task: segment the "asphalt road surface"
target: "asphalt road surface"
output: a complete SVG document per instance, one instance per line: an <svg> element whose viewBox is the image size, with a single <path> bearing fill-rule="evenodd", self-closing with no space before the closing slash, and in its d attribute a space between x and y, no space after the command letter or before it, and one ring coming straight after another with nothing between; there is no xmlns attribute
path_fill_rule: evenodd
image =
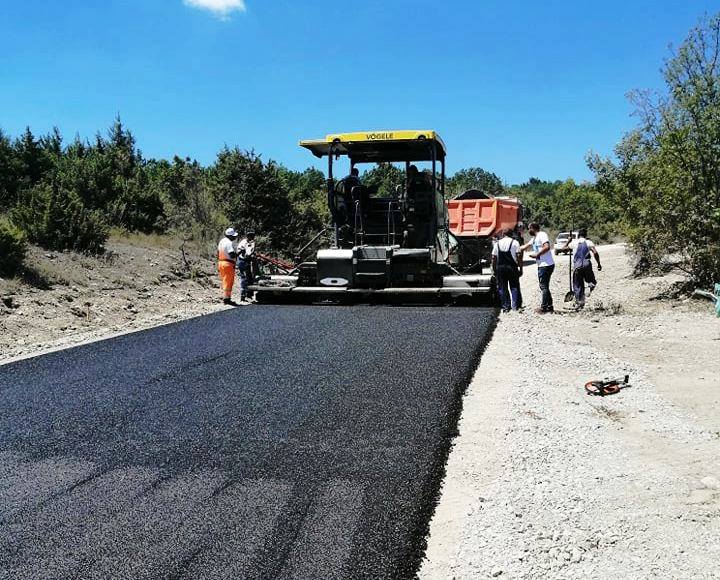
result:
<svg viewBox="0 0 720 580"><path fill-rule="evenodd" d="M462 396L496 317L492 309L437 308L257 306L241 308L6 365L0 367L0 578L412 578L423 554L425 536L459 414Z"/></svg>

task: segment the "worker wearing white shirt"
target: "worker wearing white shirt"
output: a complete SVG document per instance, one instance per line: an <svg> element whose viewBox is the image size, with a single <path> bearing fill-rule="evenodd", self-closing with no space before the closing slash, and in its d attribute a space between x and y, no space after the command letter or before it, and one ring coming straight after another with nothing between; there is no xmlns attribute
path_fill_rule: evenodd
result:
<svg viewBox="0 0 720 580"><path fill-rule="evenodd" d="M247 231L245 237L238 243L237 250L237 263L238 273L240 277L241 293L240 298L241 302L251 298L247 290L249 285L253 282L255 265L254 259L255 247L255 235L253 231Z"/></svg>
<svg viewBox="0 0 720 580"><path fill-rule="evenodd" d="M231 227L225 230L225 235L218 244L218 269L223 295L223 302L228 305L237 305L232 301L231 297L235 276L235 263L237 256L235 245L235 241L237 238L237 232Z"/></svg>
<svg viewBox="0 0 720 580"><path fill-rule="evenodd" d="M531 223L528 227L529 233L533 236L530 242L520 247L521 252L531 247L533 251L528 256L535 259L537 264L539 286L541 291L541 306L535 312L541 314L554 312L553 300L550 290L550 282L555 266L548 235L541 230L538 223Z"/></svg>

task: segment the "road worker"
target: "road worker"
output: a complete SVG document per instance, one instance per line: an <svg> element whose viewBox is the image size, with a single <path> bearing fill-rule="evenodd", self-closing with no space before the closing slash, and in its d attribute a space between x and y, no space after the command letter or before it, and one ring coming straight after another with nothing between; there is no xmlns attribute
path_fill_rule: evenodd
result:
<svg viewBox="0 0 720 580"><path fill-rule="evenodd" d="M548 234L541 230L538 223L532 223L528 225L528 230L532 238L530 242L520 247L521 252L531 247L532 251L528 257L535 259L537 265L539 286L541 291L542 299L540 308L536 309L535 313L542 314L555 312L552 297L550 290L550 281L555 268L550 241Z"/></svg>
<svg viewBox="0 0 720 580"><path fill-rule="evenodd" d="M502 231L502 236L494 245L492 252L492 268L495 273L497 282L502 311L506 313L512 309L518 311L522 306L522 299L519 279L522 274L522 256L519 250L520 246L519 242L512 237L513 229L507 228Z"/></svg>
<svg viewBox="0 0 720 580"><path fill-rule="evenodd" d="M573 239L569 238L563 249L570 248L574 251L573 260L573 274L572 278L573 286L573 291L575 298L575 308L579 310L583 309L585 305L585 283L587 283L591 294L597 284L593 270L591 256L594 256L597 263L598 271L602 270L599 254L593 242L587 238L587 229L581 228L578 232L578 239Z"/></svg>
<svg viewBox="0 0 720 580"><path fill-rule="evenodd" d="M517 260L520 270L520 276L522 276L522 270L524 258L524 253L522 250L524 243L524 238L525 226L523 222L519 221L516 226L511 235L513 239L517 240L519 247L517 253ZM519 293L518 308L519 310L523 309L523 298L521 293Z"/></svg>
<svg viewBox="0 0 720 580"><path fill-rule="evenodd" d="M234 228L230 227L225 230L225 235L218 244L218 269L223 295L223 303L229 305L234 306L238 305L231 299L235 276L235 266L237 255L235 244L238 234Z"/></svg>
<svg viewBox="0 0 720 580"><path fill-rule="evenodd" d="M343 185L349 195L351 188L362 184L359 177L359 171L357 167L352 167L349 174L340 181Z"/></svg>
<svg viewBox="0 0 720 580"><path fill-rule="evenodd" d="M256 263L254 258L255 248L255 233L252 231L247 231L245 235L238 244L237 249L237 265L241 288L240 301L250 300L252 297L248 292L248 286L253 283L255 277Z"/></svg>

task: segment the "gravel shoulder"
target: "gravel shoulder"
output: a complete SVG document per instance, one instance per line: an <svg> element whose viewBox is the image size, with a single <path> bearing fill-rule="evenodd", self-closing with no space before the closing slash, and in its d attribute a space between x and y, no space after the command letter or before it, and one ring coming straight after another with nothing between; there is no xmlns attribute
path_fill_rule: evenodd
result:
<svg viewBox="0 0 720 580"><path fill-rule="evenodd" d="M446 471L442 494L431 524L421 578L546 577L719 578L720 487L720 321L713 317L708 302L653 300L681 278L674 275L637 279L630 277L630 261L622 244L600 247L604 270L598 276L599 286L582 314L562 311L562 297L567 288L567 259L559 258L552 289L559 313L541 316L531 312L539 301L535 266L526 268L522 287L528 308L524 313L503 315L464 399L462 417ZM589 380L630 374L632 386L614 396L599 398L585 395L582 385Z"/></svg>

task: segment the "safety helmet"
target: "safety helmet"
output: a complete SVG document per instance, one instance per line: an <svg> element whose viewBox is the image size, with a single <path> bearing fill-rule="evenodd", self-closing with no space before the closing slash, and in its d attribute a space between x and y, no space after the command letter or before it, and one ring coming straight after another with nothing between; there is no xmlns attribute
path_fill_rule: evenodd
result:
<svg viewBox="0 0 720 580"><path fill-rule="evenodd" d="M230 237L237 237L238 234L237 233L235 229L231 227L230 227L225 230L225 236Z"/></svg>

